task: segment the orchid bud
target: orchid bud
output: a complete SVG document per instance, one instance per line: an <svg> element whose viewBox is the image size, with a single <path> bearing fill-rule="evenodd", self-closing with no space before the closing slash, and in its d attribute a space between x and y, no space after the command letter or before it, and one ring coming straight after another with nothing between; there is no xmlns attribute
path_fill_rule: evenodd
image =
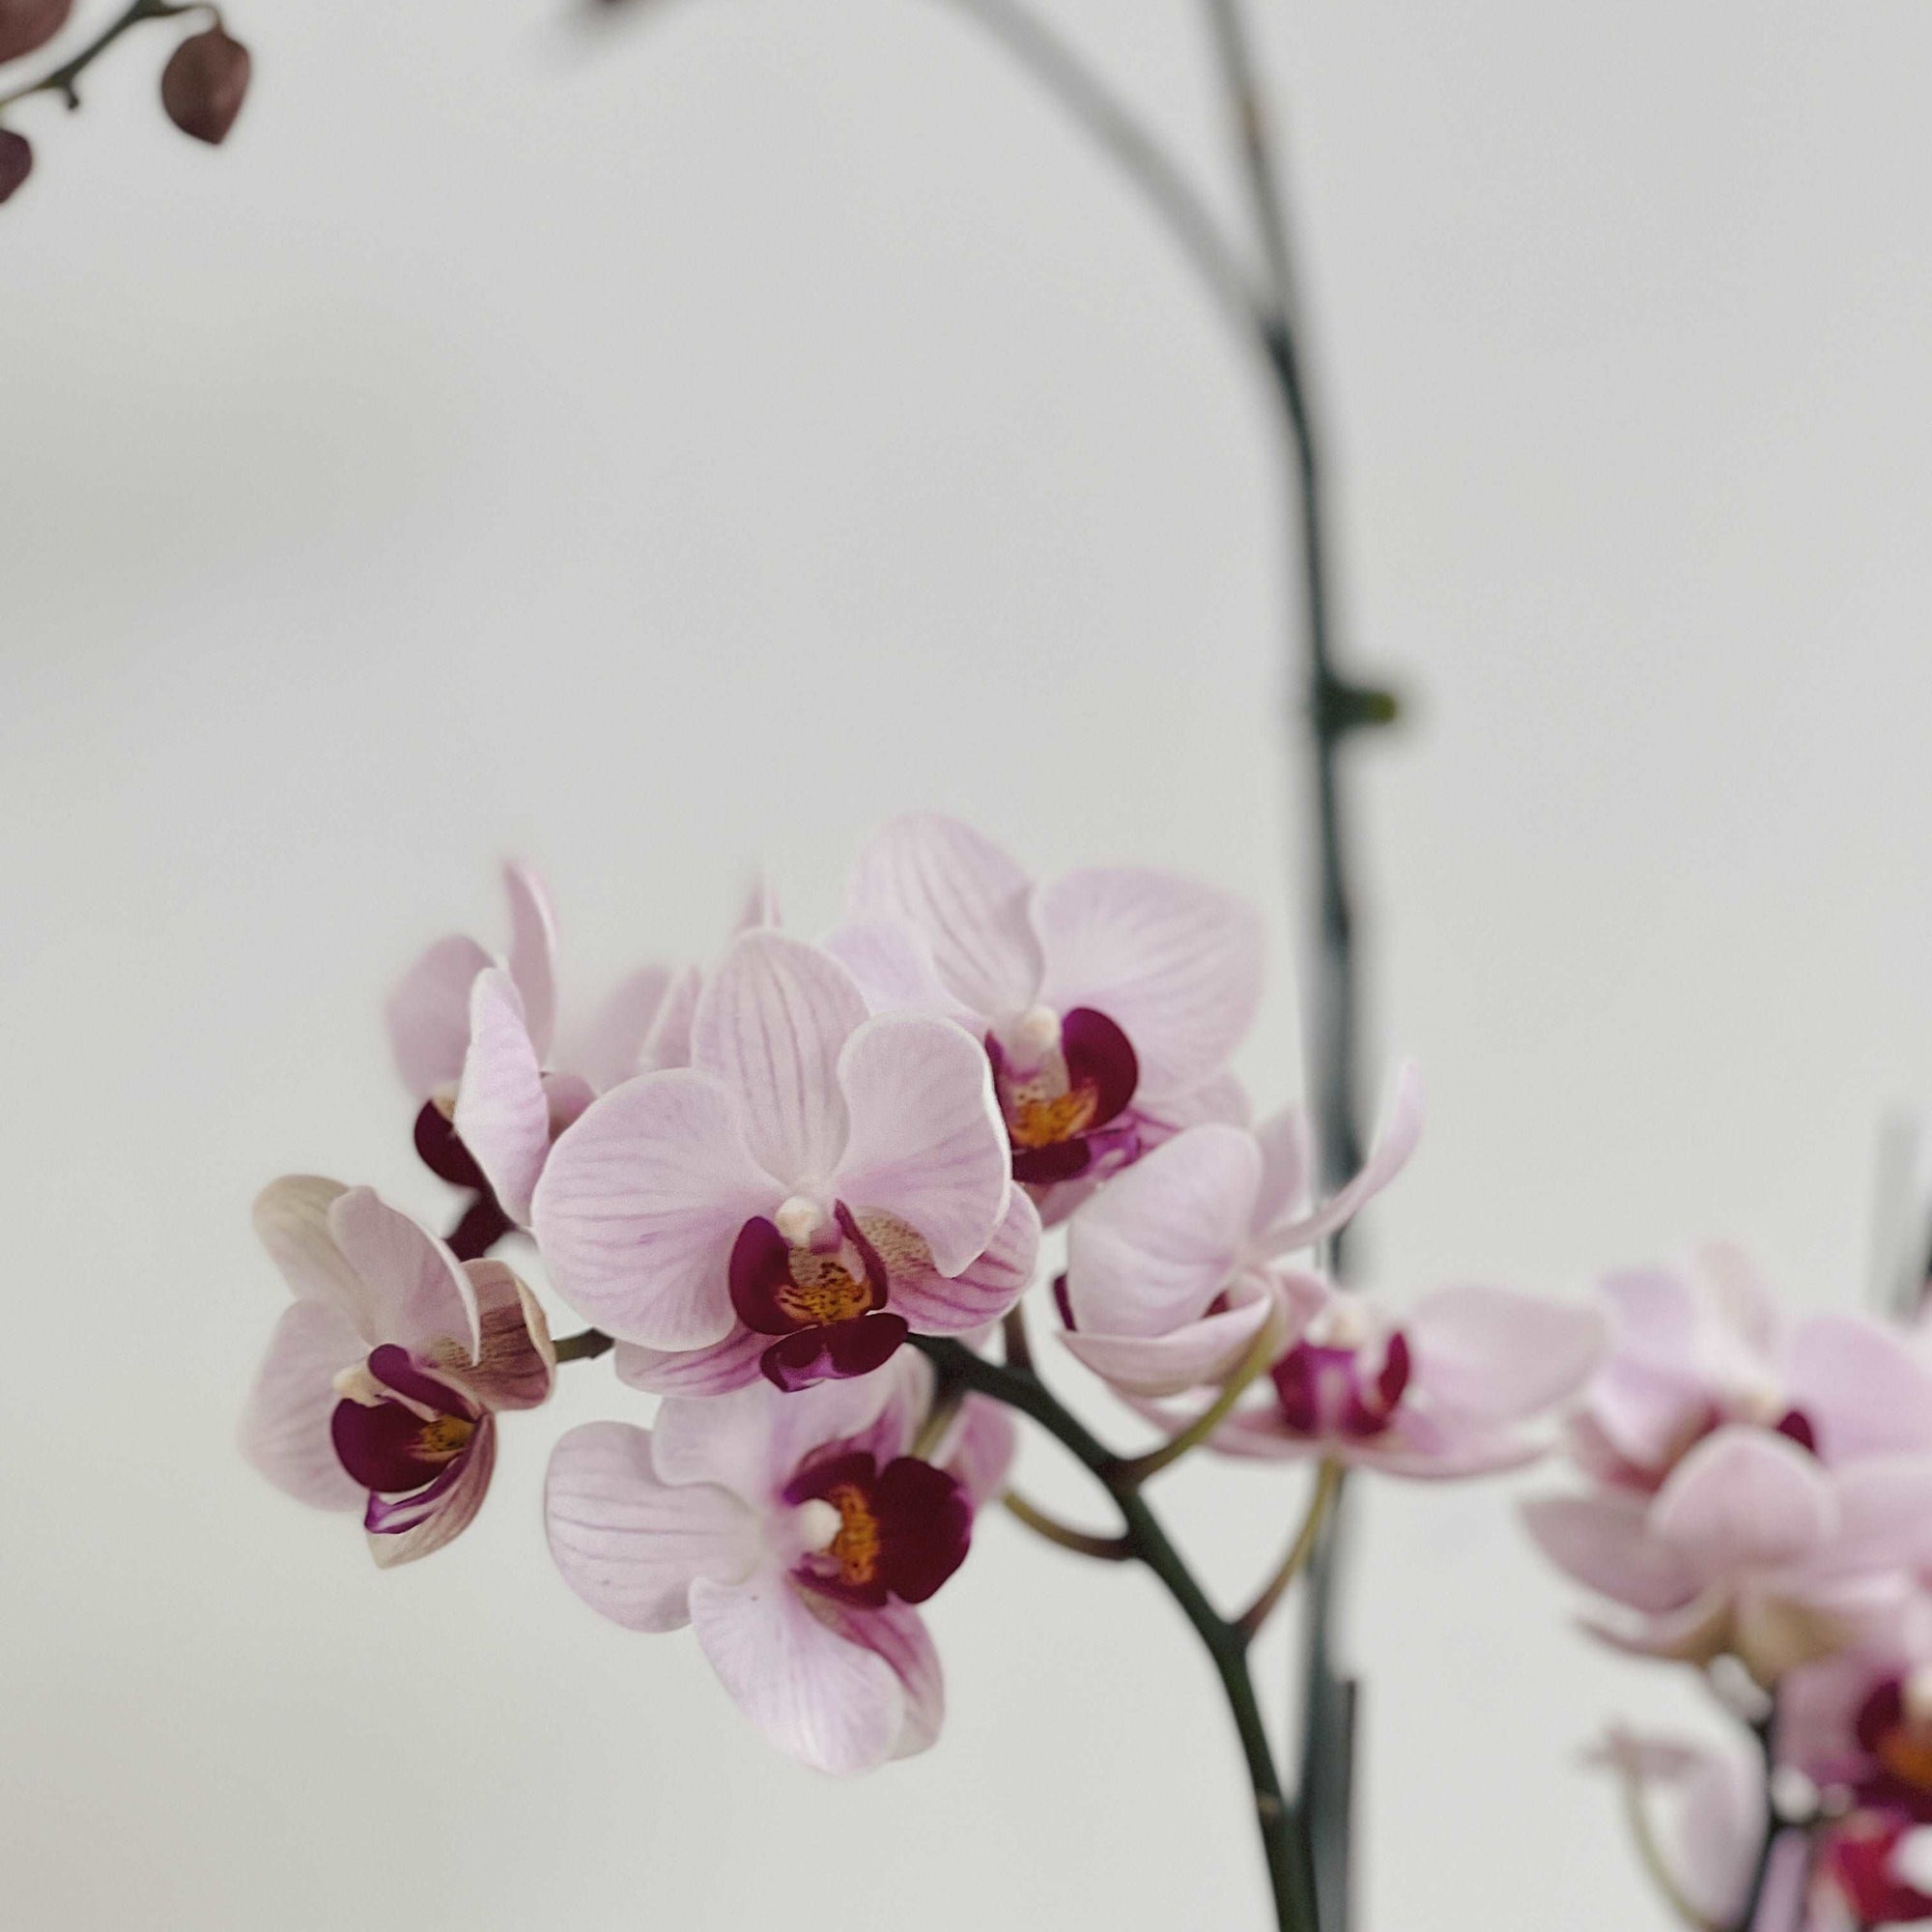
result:
<svg viewBox="0 0 1932 1932"><path fill-rule="evenodd" d="M27 179L33 168L33 153L30 144L24 137L10 129L0 128L0 203L5 203Z"/></svg>
<svg viewBox="0 0 1932 1932"><path fill-rule="evenodd" d="M34 51L53 38L66 24L71 11L72 0L0 0L0 62L10 61Z"/></svg>
<svg viewBox="0 0 1932 1932"><path fill-rule="evenodd" d="M217 26L185 40L168 62L161 78L161 99L168 117L185 133L214 146L224 141L242 108L250 79L251 60L247 49Z"/></svg>

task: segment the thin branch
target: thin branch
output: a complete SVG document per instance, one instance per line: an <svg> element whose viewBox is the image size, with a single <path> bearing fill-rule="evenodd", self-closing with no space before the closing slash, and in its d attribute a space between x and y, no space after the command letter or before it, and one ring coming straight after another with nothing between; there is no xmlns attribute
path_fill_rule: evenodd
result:
<svg viewBox="0 0 1932 1932"><path fill-rule="evenodd" d="M1005 1356L1008 1366L1019 1371L1031 1373L1033 1369L1033 1356L1024 1307L1017 1301L1004 1316L1002 1328Z"/></svg>
<svg viewBox="0 0 1932 1932"><path fill-rule="evenodd" d="M133 27L149 19L167 18L197 11L209 11L218 22L219 13L211 6L171 4L171 0L135 0L87 46L44 76L0 96L0 109L43 92L61 94L71 111L81 105L77 85L79 77L97 59Z"/></svg>
<svg viewBox="0 0 1932 1932"><path fill-rule="evenodd" d="M1116 1481L1137 1487L1206 1441L1234 1409L1244 1393L1269 1366L1281 1342L1279 1322L1271 1317L1264 1323L1212 1403L1198 1417L1154 1450L1121 1463Z"/></svg>
<svg viewBox="0 0 1932 1932"><path fill-rule="evenodd" d="M1265 333L1266 313L1253 276L1224 235L1209 207L1141 119L1089 66L1080 53L1017 0L943 0L996 39L1118 165L1148 203L1224 308L1247 334Z"/></svg>
<svg viewBox="0 0 1932 1932"><path fill-rule="evenodd" d="M1749 1725L1760 1751L1764 1780L1764 1833L1753 1868L1747 1902L1737 1920L1735 1932L1750 1932L1757 1919L1771 1870L1774 1854L1782 1825L1774 1798L1778 1714L1775 1695L1769 1712Z"/></svg>
<svg viewBox="0 0 1932 1932"><path fill-rule="evenodd" d="M1324 1459L1320 1465L1316 1485L1306 1513L1294 1538L1277 1569L1250 1605L1234 1621L1245 1639L1252 1643L1293 1582L1306 1565L1342 1486L1343 1466L1331 1459Z"/></svg>
<svg viewBox="0 0 1932 1932"><path fill-rule="evenodd" d="M1238 1630L1215 1610L1142 1493L1120 1480L1122 1462L1033 1375L986 1360L954 1340L915 1335L911 1342L935 1364L942 1378L1002 1402L1037 1422L1109 1490L1121 1511L1131 1554L1154 1574L1195 1630L1219 1678L1246 1759L1257 1823L1268 1867L1279 1932L1317 1932L1294 1811L1285 1795L1247 1665L1246 1643Z"/></svg>
<svg viewBox="0 0 1932 1932"><path fill-rule="evenodd" d="M560 1363L576 1360L589 1360L598 1358L615 1347L614 1338L593 1327L556 1340L554 1344L555 1358Z"/></svg>
<svg viewBox="0 0 1932 1932"><path fill-rule="evenodd" d="M1031 1503L1019 1493L1010 1490L1003 1493L1001 1500L1008 1512L1028 1528L1045 1540L1063 1548L1095 1559L1113 1562L1132 1560L1137 1552L1126 1536L1108 1537L1080 1530L1065 1523Z"/></svg>

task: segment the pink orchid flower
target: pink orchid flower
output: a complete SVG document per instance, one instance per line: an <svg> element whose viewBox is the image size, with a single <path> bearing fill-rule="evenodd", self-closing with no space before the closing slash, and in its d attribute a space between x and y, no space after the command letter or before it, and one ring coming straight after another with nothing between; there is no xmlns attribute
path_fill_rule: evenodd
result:
<svg viewBox="0 0 1932 1932"><path fill-rule="evenodd" d="M651 1429L606 1421L576 1428L555 1446L546 1488L550 1548L567 1583L597 1611L631 1630L663 1633L692 1624L702 1651L732 1696L780 1749L824 1772L853 1774L926 1748L939 1733L944 1702L940 1663L918 1610L964 1561L976 1509L999 1489L1013 1449L1012 1422L998 1406L970 1400L952 1428L952 1445L926 1461L910 1454L930 1401L931 1376L923 1359L907 1353L877 1374L783 1396L761 1381L721 1398L665 1400Z"/></svg>
<svg viewBox="0 0 1932 1932"><path fill-rule="evenodd" d="M256 1229L297 1299L278 1323L243 1419L242 1450L259 1470L295 1498L327 1510L363 1509L371 1554L385 1568L428 1554L452 1540L475 1517L496 1462L496 1412L535 1406L550 1394L556 1363L541 1311L510 1268L496 1260L458 1263L444 1245L372 1191L298 1175L271 1182L255 1203Z"/></svg>
<svg viewBox="0 0 1932 1932"><path fill-rule="evenodd" d="M962 824L928 814L894 821L862 853L849 892L849 924L828 943L854 969L876 1006L930 1011L956 1020L985 1044L1012 1151L1013 1172L1057 1221L1079 1197L1046 1192L1116 1172L1182 1123L1226 1115L1227 1061L1254 1020L1262 986L1262 930L1254 913L1230 895L1146 867L1089 869L1037 886L999 849Z"/></svg>
<svg viewBox="0 0 1932 1932"><path fill-rule="evenodd" d="M976 1330L1009 1308L1030 1279L1038 1238L1037 1216L1010 1182L1006 1142L983 1053L953 1024L911 1013L871 1016L853 976L828 953L772 930L741 936L702 993L693 1022L691 1066L639 1076L597 1100L556 1143L534 1194L534 1229L559 1293L584 1317L629 1345L619 1370L636 1385L683 1394L725 1392L763 1374L781 1388L869 1373L894 1353L910 1330L949 1335Z"/></svg>
<svg viewBox="0 0 1932 1932"><path fill-rule="evenodd" d="M1418 1141L1422 1118L1420 1081L1413 1064L1404 1064L1370 1156L1358 1176L1317 1208L1307 1205L1310 1168L1305 1121L1295 1109L1279 1115L1256 1132L1218 1122L1189 1127L1146 1155L1073 1217L1064 1288L1065 1346L1092 1370L1129 1395L1163 1397L1219 1382L1236 1366L1271 1319L1286 1338L1293 1317L1326 1293L1318 1279L1285 1265L1286 1256L1312 1248L1339 1230L1402 1170Z"/></svg>
<svg viewBox="0 0 1932 1932"><path fill-rule="evenodd" d="M1545 1553L1571 1577L1623 1607L1624 1618L1586 1626L1607 1642L1629 1651L1701 1663L1732 1654L1766 1687L1804 1662L1853 1648L1880 1648L1895 1640L1918 1597L1913 1572L1932 1560L1932 1457L1874 1457L1833 1470L1787 1437L1768 1430L1728 1424L1689 1451L1654 1497L1615 1489L1589 1495L1539 1498L1524 1506L1529 1529Z"/></svg>
<svg viewBox="0 0 1932 1932"><path fill-rule="evenodd" d="M386 1016L396 1066L421 1106L416 1124L417 1149L433 1172L457 1185L489 1190L514 1222L527 1224L530 1193L552 1140L601 1092L646 1066L682 1064L696 976L647 965L619 981L568 1050L558 1050L555 923L547 893L534 871L513 863L502 868L511 914L508 961L499 961L472 938L454 934L433 943L407 973L388 1002Z"/></svg>
<svg viewBox="0 0 1932 1932"><path fill-rule="evenodd" d="M1790 1323L1745 1255L1730 1246L1709 1245L1683 1266L1622 1270L1598 1284L1611 1321L1611 1350L1573 1423L1571 1449L1579 1465L1600 1481L1647 1494L1660 1488L1690 1447L1730 1422L1772 1428L1832 1463L1870 1455L1932 1451L1932 1369L1900 1334L1863 1318L1830 1313Z"/></svg>

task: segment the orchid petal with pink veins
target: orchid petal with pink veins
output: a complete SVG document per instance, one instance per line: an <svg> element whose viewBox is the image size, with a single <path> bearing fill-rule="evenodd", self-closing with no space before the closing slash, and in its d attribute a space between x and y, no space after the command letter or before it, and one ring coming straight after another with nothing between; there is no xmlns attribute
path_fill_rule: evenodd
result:
<svg viewBox="0 0 1932 1932"><path fill-rule="evenodd" d="M905 1700L905 1715L892 1756L898 1760L922 1753L935 1743L943 1724L945 1706L944 1679L937 1650L919 1611L906 1604L891 1602L879 1608L855 1609L825 1598L810 1605L846 1641L863 1646L883 1660L898 1678Z"/></svg>
<svg viewBox="0 0 1932 1932"><path fill-rule="evenodd" d="M510 914L509 973L520 994L531 1042L539 1063L548 1061L554 1041L556 1016L555 923L548 895L537 874L520 864L508 863L502 868Z"/></svg>
<svg viewBox="0 0 1932 1932"><path fill-rule="evenodd" d="M1249 1030L1261 1002L1264 950L1261 922L1253 910L1232 895L1198 882L1146 868L1118 867L1076 871L1035 890L1032 914L1046 964L1040 1001L1062 1012L1083 1008L1097 1009L1127 1033L1139 1061L1142 1087L1150 1095L1187 1092L1216 1073Z"/></svg>
<svg viewBox="0 0 1932 1932"><path fill-rule="evenodd" d="M337 1401L334 1377L363 1359L368 1348L344 1309L317 1299L298 1300L281 1315L253 1388L241 1432L242 1452L259 1472L298 1501L326 1510L360 1509L366 1493L346 1472L334 1451L329 1421Z"/></svg>
<svg viewBox="0 0 1932 1932"><path fill-rule="evenodd" d="M603 1421L574 1428L554 1447L548 1471L544 1501L550 1551L568 1584L590 1606L627 1629L664 1633L689 1623L691 1586L701 1577L727 1583L742 1580L760 1562L764 1550L756 1515L744 1501L724 1489L706 1483L668 1485L654 1472L651 1432L626 1424Z"/></svg>
<svg viewBox="0 0 1932 1932"><path fill-rule="evenodd" d="M1312 1140L1307 1114L1297 1106L1282 1109L1252 1130L1261 1152L1262 1170L1253 1211L1253 1232L1259 1235L1294 1214L1307 1201L1312 1191L1314 1169Z"/></svg>
<svg viewBox="0 0 1932 1932"><path fill-rule="evenodd" d="M1280 1255L1314 1246L1350 1223L1367 1203L1394 1180L1412 1154L1421 1135L1424 1109L1420 1070L1412 1060L1400 1063L1369 1155L1360 1171L1345 1185L1306 1216L1275 1225L1266 1232L1265 1246L1269 1254Z"/></svg>
<svg viewBox="0 0 1932 1932"><path fill-rule="evenodd" d="M700 1399L668 1398L660 1407L653 1432L653 1464L661 1480L669 1484L709 1483L721 1485L755 1505L765 1505L780 1492L803 1460L825 1443L859 1441L889 1415L893 1454L900 1453L906 1371L897 1356L883 1369L862 1378L825 1381L795 1392L781 1392L762 1379L731 1393Z"/></svg>
<svg viewBox="0 0 1932 1932"><path fill-rule="evenodd" d="M470 989L478 974L495 964L490 954L471 938L455 934L433 943L411 967L386 1002L385 1016L395 1065L408 1090L422 1102L443 1090L453 1088L461 1077L469 1037Z"/></svg>
<svg viewBox="0 0 1932 1932"><path fill-rule="evenodd" d="M617 1378L629 1386L647 1393L670 1396L709 1397L726 1394L755 1382L761 1377L761 1360L772 1339L740 1326L724 1340L707 1348L678 1351L662 1351L624 1342L616 1344L612 1359Z"/></svg>
<svg viewBox="0 0 1932 1932"><path fill-rule="evenodd" d="M554 1147L533 1198L533 1226L558 1292L579 1313L615 1336L657 1350L696 1350L724 1341L739 1325L729 1296L727 1270L732 1244L746 1220L776 1208L781 1189L746 1148L732 1096L718 1079L696 1070L673 1069L630 1080L593 1103Z"/></svg>
<svg viewBox="0 0 1932 1932"><path fill-rule="evenodd" d="M848 1775L874 1769L895 1755L908 1729L910 1711L904 1682L885 1656L849 1638L782 1577L767 1570L734 1584L699 1578L690 1586L691 1618L700 1648L729 1693L776 1747L810 1766L832 1774ZM837 1621L841 1625L860 1614L848 1611Z"/></svg>
<svg viewBox="0 0 1932 1932"><path fill-rule="evenodd" d="M785 1187L829 1177L844 1149L848 1127L846 1106L837 1072L842 1048L868 1017L863 994L847 970L820 950L777 932L756 929L738 938L697 1002L692 1039L693 1065L719 1078L738 1103L747 1146L767 1172Z"/></svg>
<svg viewBox="0 0 1932 1932"><path fill-rule="evenodd" d="M848 904L854 919L865 922L905 922L926 937L940 980L952 996L976 1014L988 1017L1033 1005L1040 983L1043 960L1029 914L1030 880L1009 856L965 825L935 814L902 817L886 826L862 852L850 883Z"/></svg>
<svg viewBox="0 0 1932 1932"><path fill-rule="evenodd" d="M1544 1411L1577 1392L1600 1360L1605 1342L1605 1323L1594 1311L1567 1307L1497 1287L1468 1286L1435 1291L1419 1300L1403 1323L1411 1352L1413 1380L1437 1406L1495 1422L1512 1421Z"/></svg>
<svg viewBox="0 0 1932 1932"><path fill-rule="evenodd" d="M526 1026L524 1005L515 980L506 970L493 967L478 976L471 991L469 1037L454 1116L455 1131L483 1173L502 1208L520 1225L528 1224L531 1197L551 1147L551 1111L539 1053Z"/></svg>
<svg viewBox="0 0 1932 1932"><path fill-rule="evenodd" d="M1263 1170L1263 1155L1254 1136L1239 1129L1209 1124L1187 1129L1122 1173L1075 1219L1069 1238L1067 1291L1075 1333L1114 1337L1155 1338L1201 1318L1242 1260Z"/></svg>
<svg viewBox="0 0 1932 1932"><path fill-rule="evenodd" d="M1010 1156L985 1054L970 1036L949 1023L916 1015L888 1015L863 1022L844 1043L836 1066L851 1127L834 1175L835 1191L855 1209L880 1209L918 1231L941 1275L957 1275L986 1248L1007 1211L1012 1189Z"/></svg>
<svg viewBox="0 0 1932 1932"><path fill-rule="evenodd" d="M696 967L687 967L673 977L644 1042L642 1064L645 1071L689 1067L692 1064L692 1038L697 1003L703 990L703 976Z"/></svg>
<svg viewBox="0 0 1932 1932"><path fill-rule="evenodd" d="M348 1264L360 1279L370 1298L374 1327L371 1338L425 1350L440 1342L452 1342L467 1350L472 1361L480 1345L478 1315L471 1283L446 1246L366 1186L343 1192L328 1208L328 1230Z"/></svg>
<svg viewBox="0 0 1932 1932"><path fill-rule="evenodd" d="M1814 1458L1782 1436L1761 1430L1732 1426L1718 1431L1686 1455L1657 1496L1649 1516L1653 1535L1678 1554L1700 1580L1799 1563L1817 1552L1839 1528L1839 1508L1833 1485Z"/></svg>
<svg viewBox="0 0 1932 1932"><path fill-rule="evenodd" d="M953 1276L942 1275L923 1240L904 1238L911 1231L861 1211L856 1218L887 1267L891 1284L891 1306L918 1332L930 1335L968 1335L995 1321L1014 1305L1033 1280L1040 1237L1039 1216L1025 1192L1013 1188L1005 1214L984 1249Z"/></svg>

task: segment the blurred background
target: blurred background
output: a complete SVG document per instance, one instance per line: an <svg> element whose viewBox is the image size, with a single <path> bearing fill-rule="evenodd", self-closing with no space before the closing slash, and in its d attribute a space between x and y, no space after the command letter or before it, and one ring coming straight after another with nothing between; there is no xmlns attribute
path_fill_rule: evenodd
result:
<svg viewBox="0 0 1932 1932"><path fill-rule="evenodd" d="M235 4L257 83L226 150L181 139L154 99L168 31L131 37L94 71L84 113L19 109L41 167L0 221L0 943L10 1376L0 1421L0 1853L10 1924L33 1928L460 1927L1262 1928L1266 1917L1235 1751L1206 1664L1157 1588L984 1523L977 1557L933 1607L952 1690L942 1747L857 1786L816 1779L767 1751L684 1637L634 1637L593 1617L550 1570L536 1507L547 1446L569 1421L641 1411L598 1364L506 1437L491 1508L457 1547L412 1571L378 1576L350 1521L306 1514L242 1465L232 1430L284 1290L248 1232L253 1191L289 1168L369 1181L437 1219L449 1199L414 1163L378 1007L419 945L449 928L500 940L496 856L533 860L559 901L568 999L647 957L708 957L761 861L803 929L829 924L855 842L883 816L927 805L972 817L1038 868L1139 859L1207 873L1267 909L1277 974L1242 1068L1267 1105L1294 1091L1304 772L1291 756L1288 503L1264 383L1136 205L997 51L932 0L664 0L592 32L544 0ZM1867 1293L1876 1143L1889 1109L1932 1099L1931 165L1923 134L1932 15L1921 4L1264 2L1330 445L1344 641L1410 696L1408 726L1354 753L1377 1075L1398 1050L1424 1062L1433 1125L1411 1173L1365 1224L1362 1257L1390 1293L1485 1276L1578 1295L1594 1271L1721 1232L1748 1240L1799 1306L1854 1305ZM1584 1747L1607 1717L1709 1728L1693 1687L1589 1649L1516 1525L1513 1497L1559 1472L1437 1491L1363 1485L1348 1647L1366 1673L1363 1924L1385 1931L1661 1925ZM1239 209L1200 19L1185 0L1050 0L1231 212ZM1237 1602L1300 1507L1292 1478L1191 1464L1162 1484L1209 1577ZM1025 1480L1070 1514L1095 1507L1041 1440ZM1280 1631L1263 1666L1285 1723L1290 1667Z"/></svg>

